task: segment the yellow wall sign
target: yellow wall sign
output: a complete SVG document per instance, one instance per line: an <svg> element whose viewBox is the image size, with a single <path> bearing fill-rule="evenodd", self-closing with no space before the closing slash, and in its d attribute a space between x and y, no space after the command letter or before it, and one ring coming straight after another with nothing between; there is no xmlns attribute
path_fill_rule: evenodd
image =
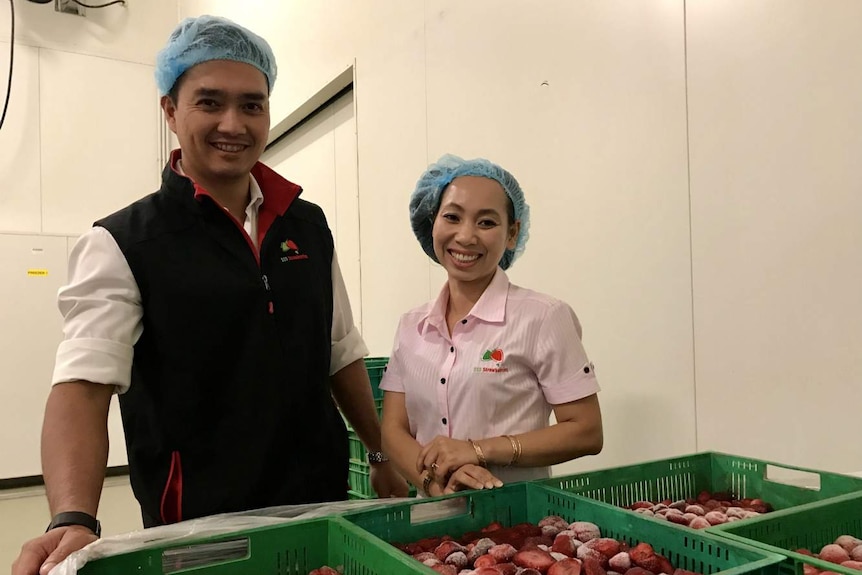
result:
<svg viewBox="0 0 862 575"><path fill-rule="evenodd" d="M27 274L29 276L48 276L48 270L46 269L28 269Z"/></svg>

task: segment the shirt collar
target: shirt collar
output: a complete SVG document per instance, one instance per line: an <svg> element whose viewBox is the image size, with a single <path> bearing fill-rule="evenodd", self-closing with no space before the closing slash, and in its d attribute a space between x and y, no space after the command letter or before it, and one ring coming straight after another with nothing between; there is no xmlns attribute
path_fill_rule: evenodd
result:
<svg viewBox="0 0 862 575"><path fill-rule="evenodd" d="M502 323L505 319L505 312L510 281L502 268L497 267L495 274L480 298L473 307L467 317L471 317L489 323ZM427 313L421 317L417 325L418 331L424 335L429 327L434 327L441 333L448 333L446 326L446 310L450 294L448 280L444 285Z"/></svg>

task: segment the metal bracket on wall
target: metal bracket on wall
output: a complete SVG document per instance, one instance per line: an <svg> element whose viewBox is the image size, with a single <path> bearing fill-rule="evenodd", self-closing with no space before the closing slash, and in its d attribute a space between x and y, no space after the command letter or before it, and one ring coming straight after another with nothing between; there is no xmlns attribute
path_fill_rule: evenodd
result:
<svg viewBox="0 0 862 575"><path fill-rule="evenodd" d="M66 14L76 15L84 17L85 15L83 7L71 0L54 0L55 11Z"/></svg>

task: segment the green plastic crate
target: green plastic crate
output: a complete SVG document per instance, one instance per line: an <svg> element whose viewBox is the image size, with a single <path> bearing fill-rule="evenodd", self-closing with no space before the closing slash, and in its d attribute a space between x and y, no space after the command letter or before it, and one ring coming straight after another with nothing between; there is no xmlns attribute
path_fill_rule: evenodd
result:
<svg viewBox="0 0 862 575"><path fill-rule="evenodd" d="M826 501L768 514L743 522L737 522L716 526L714 534L738 542L743 542L771 552L780 553L787 557L782 570L789 575L801 575L803 563L808 563L820 569L848 575L860 575L860 571L817 559L795 552L796 549L805 548L817 554L824 545L832 543L841 535L850 535L862 539L862 492L830 499Z"/></svg>
<svg viewBox="0 0 862 575"><path fill-rule="evenodd" d="M340 518L327 518L253 529L222 536L202 538L168 546L143 549L97 560L87 564L78 572L82 575L114 575L118 574L163 575L174 573L187 573L197 575L245 575L250 573L280 575L306 575L312 570L325 564L333 567L344 566L344 575L381 575L425 573L416 567L415 561Z"/></svg>
<svg viewBox="0 0 862 575"><path fill-rule="evenodd" d="M795 507L862 490L862 478L779 464L751 458L715 452L703 452L691 455L541 480L542 484L617 506L625 507L642 500L657 502L667 499L676 500L696 497L703 490L728 492L736 498L760 498L778 510ZM806 478L820 484L817 489L796 485L772 477L805 474Z"/></svg>
<svg viewBox="0 0 862 575"><path fill-rule="evenodd" d="M449 535L457 538L468 532L477 531L495 520L506 526L528 521L534 523L549 515L559 515L570 521L590 521L600 526L603 537L610 537L633 544L648 542L661 554L668 558L674 566L709 575L720 571L727 575L747 573L761 575L776 575L783 556L734 542L720 539L708 533L689 530L667 523L659 523L596 501L576 496L531 482L512 483L499 489L475 491L427 500L422 500L345 514L345 518L385 541L396 543L414 542L422 538ZM419 522L414 515L431 515L445 511L448 516Z"/></svg>
<svg viewBox="0 0 862 575"><path fill-rule="evenodd" d="M360 461L351 460L349 462L349 482L351 490L359 494L368 496L370 499L376 496L370 485L370 464Z"/></svg>

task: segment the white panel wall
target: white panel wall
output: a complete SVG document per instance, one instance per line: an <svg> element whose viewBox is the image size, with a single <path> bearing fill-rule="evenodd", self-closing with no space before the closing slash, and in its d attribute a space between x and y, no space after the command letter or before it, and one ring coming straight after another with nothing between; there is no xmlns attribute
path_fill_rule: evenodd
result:
<svg viewBox="0 0 862 575"><path fill-rule="evenodd" d="M0 134L0 174L9 176L0 178L0 231L29 232L41 232L40 207L40 153L39 110L39 71L38 50L16 44L13 84L6 119ZM9 64L9 42L0 42L0 70L7 71ZM7 76L4 72L0 93L0 107L5 94Z"/></svg>
<svg viewBox="0 0 862 575"><path fill-rule="evenodd" d="M154 84L152 67L108 59L43 49L40 68L42 124L42 204L43 232L80 235L95 221L156 190L160 173L158 146L158 97ZM106 77L123 87L123 98L109 97Z"/></svg>
<svg viewBox="0 0 862 575"><path fill-rule="evenodd" d="M1 234L0 239L0 252L3 264L0 268L0 322L0 371L3 375L0 391L0 419L3 431L0 436L0 478L40 475L41 471L39 446L45 402L49 391L54 362L50 361L62 336L60 316L55 306L49 305L66 276L67 264L67 246L65 237Z"/></svg>
<svg viewBox="0 0 862 575"><path fill-rule="evenodd" d="M862 76L862 53L851 48L862 34L862 4L851 1L825 3L737 0L721 2L689 2L688 14L695 340L697 355L698 445L832 470L862 470L862 455L854 445L862 430L859 408L862 403L862 298L862 259L858 253L862 240L862 170Z"/></svg>
<svg viewBox="0 0 862 575"><path fill-rule="evenodd" d="M85 17L56 13L53 2L45 5L19 0L15 2L16 20L16 39L23 44L152 65L156 54L177 22L177 0L128 0L125 5L116 5L102 9L87 9ZM9 10L4 6L0 13L0 30L9 30ZM110 77L100 81L110 86ZM83 2L90 4L98 4L103 2Z"/></svg>

